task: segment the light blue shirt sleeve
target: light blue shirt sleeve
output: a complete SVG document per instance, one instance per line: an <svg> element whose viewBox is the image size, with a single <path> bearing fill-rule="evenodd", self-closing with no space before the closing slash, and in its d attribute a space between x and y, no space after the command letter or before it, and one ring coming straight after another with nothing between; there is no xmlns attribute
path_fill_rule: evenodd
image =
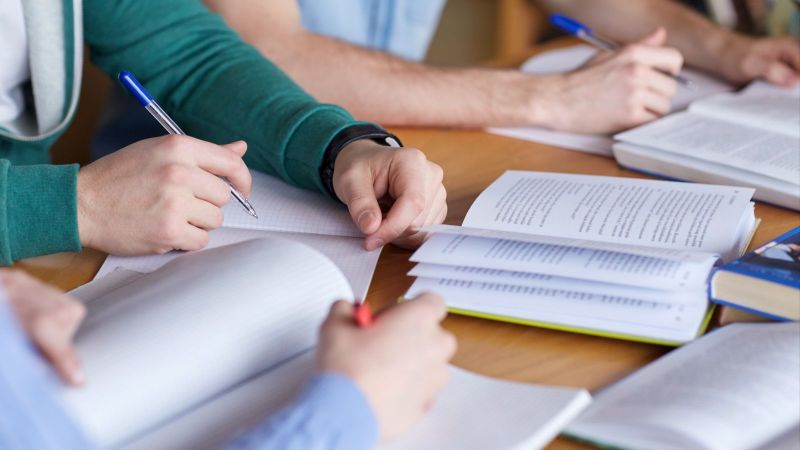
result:
<svg viewBox="0 0 800 450"><path fill-rule="evenodd" d="M32 347L14 318L0 286L0 385L0 450L97 450L67 414L58 400L58 380ZM325 372L312 378L298 398L254 429L243 434L231 443L228 450L360 450L373 448L377 442L378 426L372 410L358 387L346 376Z"/></svg>
<svg viewBox="0 0 800 450"><path fill-rule="evenodd" d="M387 52L409 60L421 61L426 54L439 23L446 0L297 0L299 5L304 27L310 31L357 45Z"/></svg>
<svg viewBox="0 0 800 450"><path fill-rule="evenodd" d="M378 436L378 423L366 399L352 380L342 375L331 373L324 373L316 376L306 384L303 391L295 401L272 416L259 427L242 435L230 446L227 450L364 450L371 449L376 445Z"/></svg>
<svg viewBox="0 0 800 450"><path fill-rule="evenodd" d="M0 292L0 362L0 450L90 450L95 448L75 425L65 412L57 399L57 381L49 367L41 359L32 347L14 318L3 292Z"/></svg>

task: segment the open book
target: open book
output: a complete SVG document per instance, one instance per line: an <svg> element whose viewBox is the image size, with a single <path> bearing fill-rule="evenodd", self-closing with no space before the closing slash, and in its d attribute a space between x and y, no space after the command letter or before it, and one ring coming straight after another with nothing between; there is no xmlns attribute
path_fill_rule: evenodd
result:
<svg viewBox="0 0 800 450"><path fill-rule="evenodd" d="M800 211L800 85L794 89L781 88L762 82L754 82L739 94L721 94L693 103L686 112L675 114L615 136L620 142L614 145L614 154L618 162L626 167L675 179L718 184L732 184L752 187L756 189L754 198Z"/></svg>
<svg viewBox="0 0 800 450"><path fill-rule="evenodd" d="M248 241L179 256L148 275L120 269L73 293L85 301L90 312L75 341L88 378L84 389L64 388L64 403L88 435L101 447L131 450L199 450L220 448L236 434L259 423L295 396L314 370L313 351L319 327L334 299L353 300L353 294L344 275L328 258L307 246L293 241L272 238ZM385 449L435 448L440 449L531 448L544 446L591 401L583 390L553 388L494 380L453 368L451 381L426 418L404 437L381 445Z"/></svg>
<svg viewBox="0 0 800 450"><path fill-rule="evenodd" d="M208 249L263 237L279 237L293 240L315 248L333 261L346 276L356 297L365 298L381 250L368 252L363 249L363 236L353 223L346 208L342 205L317 193L294 187L278 179L256 171L251 171L253 182L250 200L260 213L258 220L251 217L234 201L229 202L223 209L225 220L222 228L211 232ZM120 267L140 272L151 272L183 253L175 251L167 254L132 257L109 256L94 279L100 279Z"/></svg>
<svg viewBox="0 0 800 450"><path fill-rule="evenodd" d="M593 334L671 344L689 341L701 333L708 318L707 282L710 271L720 259L728 261L743 253L757 224L751 200L753 189L646 180L537 172L508 171L481 193L468 212L462 227L442 226L428 228L435 234L410 258L419 264L408 274L418 277L406 295L411 296L427 290L442 294L452 311L480 317Z"/></svg>
<svg viewBox="0 0 800 450"><path fill-rule="evenodd" d="M613 137L605 134L587 134L566 132L534 127L519 127L517 128L489 128L489 132L518 139L543 143L560 147L608 156L612 156ZM581 44L544 53L532 57L522 65L521 70L526 73L543 75L570 72L578 69L595 56L598 50L589 45ZM683 68L681 75L692 82L691 89L679 84L676 96L672 100L672 111L684 110L692 101L722 92L734 90L732 86L708 75L690 68Z"/></svg>
<svg viewBox="0 0 800 450"><path fill-rule="evenodd" d="M752 449L795 450L800 447L800 325L793 323L779 324L735 324L716 331L689 345L671 353L598 394L595 403L567 429L568 435L608 448L663 450L748 450Z"/></svg>

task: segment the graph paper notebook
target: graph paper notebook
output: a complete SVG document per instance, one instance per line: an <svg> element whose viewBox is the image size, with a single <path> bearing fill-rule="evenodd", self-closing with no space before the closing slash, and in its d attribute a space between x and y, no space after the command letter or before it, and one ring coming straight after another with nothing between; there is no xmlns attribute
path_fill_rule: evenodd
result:
<svg viewBox="0 0 800 450"><path fill-rule="evenodd" d="M704 328L710 316L706 290L709 273L720 260L731 260L744 251L757 224L751 200L752 189L659 181L536 172L508 171L486 189L471 206L462 227L440 226L429 228L434 234L410 259L419 264L408 273L417 278L407 294L408 298L426 290L442 294L453 312L512 322L650 342L676 344L693 340Z"/></svg>
<svg viewBox="0 0 800 450"><path fill-rule="evenodd" d="M208 450L221 448L239 432L257 424L291 400L314 371L314 349L319 327L335 299L353 300L353 294L344 275L326 256L296 241L271 238L243 242L178 256L148 275L120 269L72 293L86 303L89 313L75 341L88 379L84 389L65 388L64 397L69 411L92 439L104 448L122 448L126 450ZM446 450L542 448L591 401L584 390L533 385L495 380L452 367L451 380L424 419L405 436L379 445L382 450L433 448ZM467 426L480 420L482 427Z"/></svg>

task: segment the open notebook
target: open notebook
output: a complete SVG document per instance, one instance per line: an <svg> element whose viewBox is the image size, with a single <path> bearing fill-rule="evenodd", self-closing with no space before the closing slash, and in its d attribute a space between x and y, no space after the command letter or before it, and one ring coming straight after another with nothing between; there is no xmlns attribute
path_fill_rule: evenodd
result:
<svg viewBox="0 0 800 450"><path fill-rule="evenodd" d="M800 448L800 326L796 323L779 324L736 324L717 330L695 342L671 353L599 393L593 405L567 429L569 435L605 448L664 450L696 449L701 450L795 450Z"/></svg>
<svg viewBox="0 0 800 450"><path fill-rule="evenodd" d="M318 329L334 299L353 300L353 294L342 272L324 255L298 242L273 238L248 241L179 256L148 275L120 269L73 293L87 303L89 314L75 341L88 378L83 389L64 388L63 396L66 406L89 436L103 447L131 450L199 450L220 448L239 432L256 424L292 399L313 371L313 351ZM495 380L453 368L451 381L426 418L404 437L380 445L386 449L495 449L537 448L546 444L591 401L586 391L523 384Z"/></svg>
<svg viewBox="0 0 800 450"><path fill-rule="evenodd" d="M518 128L491 128L487 130L492 133L529 141L539 142L560 147L608 156L612 156L613 137L609 135L572 133L556 131L543 128L528 127ZM595 48L584 44L555 50L535 56L524 63L520 69L524 72L534 74L553 74L573 71L582 66L598 52ZM692 89L679 85L677 93L672 102L672 111L679 111L685 109L692 101L718 93L734 90L732 86L701 72L685 67L680 74L693 82Z"/></svg>
<svg viewBox="0 0 800 450"><path fill-rule="evenodd" d="M352 221L346 208L342 205L317 193L291 186L280 180L256 171L251 171L253 182L250 201L260 213L258 220L251 217L233 200L224 207L225 220L222 228L211 232L208 249L261 237L281 237L294 240L317 249L337 264L348 280L356 296L363 299L366 295L381 250L368 252L363 249L363 237ZM125 268L139 272L151 272L183 253L175 251L167 254L136 257L109 256L95 277L100 278L119 268Z"/></svg>
<svg viewBox="0 0 800 450"><path fill-rule="evenodd" d="M734 184L756 188L755 198L800 211L800 85L793 89L780 88L757 80L739 93L719 94L691 104L687 111L672 115L615 136L619 142L614 145L614 156L622 166L675 179L718 184Z"/></svg>
<svg viewBox="0 0 800 450"><path fill-rule="evenodd" d="M418 277L407 294L408 298L426 290L443 295L451 311L481 317L578 332L668 344L689 342L704 330L708 317L707 282L710 271L720 259L728 261L740 255L746 248L757 224L751 199L753 189L648 180L551 173L508 171L482 192L471 207L461 227L443 225L427 228L435 234L410 258L419 264L408 274Z"/></svg>

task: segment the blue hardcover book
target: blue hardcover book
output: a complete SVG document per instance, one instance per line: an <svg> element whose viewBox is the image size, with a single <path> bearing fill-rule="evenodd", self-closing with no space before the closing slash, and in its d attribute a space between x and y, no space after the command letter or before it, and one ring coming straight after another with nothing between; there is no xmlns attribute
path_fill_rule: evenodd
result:
<svg viewBox="0 0 800 450"><path fill-rule="evenodd" d="M800 320L800 226L780 236L771 242L720 268L713 274L710 285L710 297L713 302L741 309L778 320Z"/></svg>

